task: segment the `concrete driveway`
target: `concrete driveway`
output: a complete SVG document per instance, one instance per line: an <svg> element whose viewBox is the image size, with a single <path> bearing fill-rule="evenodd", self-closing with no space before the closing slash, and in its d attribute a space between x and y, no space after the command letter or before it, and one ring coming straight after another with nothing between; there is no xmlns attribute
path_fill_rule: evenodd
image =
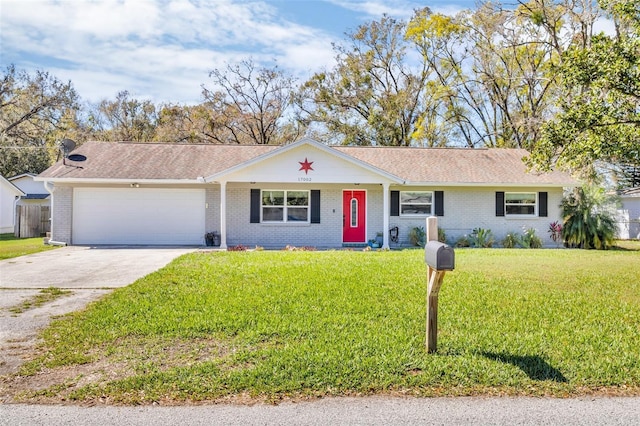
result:
<svg viewBox="0 0 640 426"><path fill-rule="evenodd" d="M17 371L22 363L31 356L39 330L48 325L52 317L79 310L116 288L128 285L140 278L163 267L176 257L197 250L197 248L179 247L99 247L72 246L0 261L0 375L9 374ZM55 287L72 291L67 294L41 306L27 309L22 312L12 312L15 308L37 296L41 290L51 287Z"/></svg>

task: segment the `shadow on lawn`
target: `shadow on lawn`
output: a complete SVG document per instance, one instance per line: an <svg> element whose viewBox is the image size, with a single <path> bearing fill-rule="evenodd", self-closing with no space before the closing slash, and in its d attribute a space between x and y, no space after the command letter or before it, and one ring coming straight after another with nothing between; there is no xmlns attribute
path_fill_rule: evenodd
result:
<svg viewBox="0 0 640 426"><path fill-rule="evenodd" d="M569 382L560 371L549 364L542 358L539 356L527 355L523 356L504 353L482 352L481 354L487 358L493 360L511 364L521 369L530 379L539 381L550 380L563 383Z"/></svg>

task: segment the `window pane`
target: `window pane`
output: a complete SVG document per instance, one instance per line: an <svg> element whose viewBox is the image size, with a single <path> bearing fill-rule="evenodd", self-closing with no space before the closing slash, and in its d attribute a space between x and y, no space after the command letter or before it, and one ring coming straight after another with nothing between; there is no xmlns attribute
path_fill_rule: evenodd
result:
<svg viewBox="0 0 640 426"><path fill-rule="evenodd" d="M505 200L507 204L534 204L535 206L536 198L535 193L506 193L505 196Z"/></svg>
<svg viewBox="0 0 640 426"><path fill-rule="evenodd" d="M432 192L401 192L401 204L432 204Z"/></svg>
<svg viewBox="0 0 640 426"><path fill-rule="evenodd" d="M406 204L401 206L401 213L404 214L427 215L431 214L431 205L420 205L410 204Z"/></svg>
<svg viewBox="0 0 640 426"><path fill-rule="evenodd" d="M284 191L262 191L262 202L263 206L272 206L270 205L279 206L284 206Z"/></svg>
<svg viewBox="0 0 640 426"><path fill-rule="evenodd" d="M296 207L291 207L287 209L287 221L296 222L300 221L304 222L308 221L308 210L306 207L302 208Z"/></svg>
<svg viewBox="0 0 640 426"><path fill-rule="evenodd" d="M506 214L511 215L509 214L520 215L533 215L535 212L535 206L533 205L507 205L506 208Z"/></svg>
<svg viewBox="0 0 640 426"><path fill-rule="evenodd" d="M280 207L264 207L263 210L263 221L277 221L282 222L283 220L283 216L284 208Z"/></svg>
<svg viewBox="0 0 640 426"><path fill-rule="evenodd" d="M357 217L358 211L357 213L358 208L358 204L357 199L353 198L352 197L351 204L351 224L350 222L351 227L357 227Z"/></svg>
<svg viewBox="0 0 640 426"><path fill-rule="evenodd" d="M308 206L308 198L309 194L308 191L287 191L287 206Z"/></svg>

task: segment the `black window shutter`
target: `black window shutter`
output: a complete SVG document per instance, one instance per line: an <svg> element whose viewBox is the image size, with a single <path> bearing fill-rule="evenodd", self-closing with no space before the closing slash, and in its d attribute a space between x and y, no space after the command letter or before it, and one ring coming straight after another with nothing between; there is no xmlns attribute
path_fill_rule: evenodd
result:
<svg viewBox="0 0 640 426"><path fill-rule="evenodd" d="M310 201L311 205L310 206L311 211L310 212L311 216L310 219L311 223L320 223L320 190L310 190L311 194Z"/></svg>
<svg viewBox="0 0 640 426"><path fill-rule="evenodd" d="M539 192L539 197L538 195L539 202L539 206L538 210L539 214L539 217L547 217L548 215L548 193L546 192Z"/></svg>
<svg viewBox="0 0 640 426"><path fill-rule="evenodd" d="M400 206L400 195L399 197L400 192L398 191L390 191L390 216L399 216Z"/></svg>
<svg viewBox="0 0 640 426"><path fill-rule="evenodd" d="M444 195L443 191L435 191L435 215L438 216L444 216L444 214L443 195Z"/></svg>
<svg viewBox="0 0 640 426"><path fill-rule="evenodd" d="M496 216L505 216L505 193L503 192L496 192Z"/></svg>
<svg viewBox="0 0 640 426"><path fill-rule="evenodd" d="M250 223L260 223L261 196L261 192L260 189L251 189L250 212Z"/></svg>

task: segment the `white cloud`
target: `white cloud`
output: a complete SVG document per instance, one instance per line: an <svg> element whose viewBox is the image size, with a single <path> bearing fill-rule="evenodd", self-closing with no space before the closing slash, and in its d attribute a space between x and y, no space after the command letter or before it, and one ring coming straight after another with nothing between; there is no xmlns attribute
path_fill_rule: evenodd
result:
<svg viewBox="0 0 640 426"><path fill-rule="evenodd" d="M199 102L202 83L207 83L209 71L250 57L269 66L274 58L281 68L297 76L307 75L316 62L328 62L333 56L330 37L319 29L300 25L280 19L274 6L264 1L204 0L100 0L94 1L72 0L3 0L0 41L3 46L3 54L21 68L40 68L48 70L62 80L71 80L82 97L93 102L112 97L119 91L128 90L132 95L158 102Z"/></svg>
<svg viewBox="0 0 640 426"><path fill-rule="evenodd" d="M402 1L393 1L371 0L362 1L360 0L329 0L334 4L346 9L365 14L371 19L378 19L384 14L395 17L406 18L410 17L413 11L414 7L412 7L410 2Z"/></svg>
<svg viewBox="0 0 640 426"><path fill-rule="evenodd" d="M425 7L429 7L433 13L439 13L447 15L455 15L464 9L455 5L441 5L438 3L434 5L425 2L406 0L329 0L330 2L343 8L367 15L367 19L378 19L384 14L397 18L407 20L413 16L415 10L421 9Z"/></svg>
<svg viewBox="0 0 640 426"><path fill-rule="evenodd" d="M609 36L615 36L616 33L615 24L611 19L603 17L599 17L594 23L593 30L594 34L602 32Z"/></svg>

